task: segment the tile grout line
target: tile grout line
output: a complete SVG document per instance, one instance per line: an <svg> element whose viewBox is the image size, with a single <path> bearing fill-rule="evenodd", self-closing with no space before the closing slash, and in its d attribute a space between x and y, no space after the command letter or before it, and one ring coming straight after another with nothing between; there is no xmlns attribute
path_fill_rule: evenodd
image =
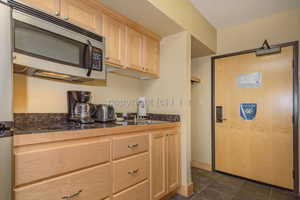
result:
<svg viewBox="0 0 300 200"><path fill-rule="evenodd" d="M232 194L230 195L225 193L217 190L213 188L211 188L209 189L218 193L223 196L225 195L231 198L232 199L237 195L240 190L243 184L244 186L245 182L243 180L243 183L239 187L235 193L236 194ZM207 184L202 190L198 192L200 194L202 192L215 182L217 181L215 180L217 180L221 177L216 177L212 182ZM204 196L203 199L206 199Z"/></svg>
<svg viewBox="0 0 300 200"><path fill-rule="evenodd" d="M197 193L201 193L202 192L210 186L213 182L213 181L209 183L202 188L204 189L202 189Z"/></svg>

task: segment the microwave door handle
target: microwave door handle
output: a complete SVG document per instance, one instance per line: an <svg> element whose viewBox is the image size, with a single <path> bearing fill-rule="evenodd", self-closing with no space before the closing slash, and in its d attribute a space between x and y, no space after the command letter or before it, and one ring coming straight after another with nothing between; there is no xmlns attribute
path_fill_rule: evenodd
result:
<svg viewBox="0 0 300 200"><path fill-rule="evenodd" d="M91 74L93 67L93 57L92 52L93 48L91 43L88 39L87 41L88 51L89 62L87 63L89 63L87 75L89 77Z"/></svg>

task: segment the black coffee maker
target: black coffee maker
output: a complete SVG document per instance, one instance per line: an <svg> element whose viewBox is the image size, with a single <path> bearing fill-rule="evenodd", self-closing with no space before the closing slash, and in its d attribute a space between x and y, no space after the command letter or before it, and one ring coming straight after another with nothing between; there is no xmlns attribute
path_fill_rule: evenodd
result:
<svg viewBox="0 0 300 200"><path fill-rule="evenodd" d="M90 103L91 96L91 92L83 91L69 91L67 92L68 104L68 108L69 120L72 121L84 124L94 123L94 121L92 117L96 111L94 105Z"/></svg>

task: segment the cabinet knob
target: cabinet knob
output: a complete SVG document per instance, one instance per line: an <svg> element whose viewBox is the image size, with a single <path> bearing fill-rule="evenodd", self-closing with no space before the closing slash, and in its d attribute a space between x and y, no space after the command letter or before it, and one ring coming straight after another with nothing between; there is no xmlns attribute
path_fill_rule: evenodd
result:
<svg viewBox="0 0 300 200"><path fill-rule="evenodd" d="M134 169L136 170L132 170L128 171L128 174L132 174L130 175L138 173L139 169Z"/></svg>
<svg viewBox="0 0 300 200"><path fill-rule="evenodd" d="M138 144L132 144L127 146L129 147L127 148L132 149L138 147Z"/></svg>
<svg viewBox="0 0 300 200"><path fill-rule="evenodd" d="M69 17L65 16L64 19L65 20L69 20Z"/></svg>
<svg viewBox="0 0 300 200"><path fill-rule="evenodd" d="M71 199L79 195L82 191L83 190L79 190L78 192L70 195L66 195L61 198L63 199Z"/></svg>
<svg viewBox="0 0 300 200"><path fill-rule="evenodd" d="M55 13L55 16L59 16L60 14L59 10L58 12L57 10Z"/></svg>
<svg viewBox="0 0 300 200"><path fill-rule="evenodd" d="M111 58L109 57L105 57L106 60L109 60Z"/></svg>

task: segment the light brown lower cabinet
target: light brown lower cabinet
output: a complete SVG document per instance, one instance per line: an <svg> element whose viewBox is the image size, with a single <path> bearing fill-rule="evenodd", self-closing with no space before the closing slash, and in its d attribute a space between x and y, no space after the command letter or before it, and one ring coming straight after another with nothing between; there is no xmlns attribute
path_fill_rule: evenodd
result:
<svg viewBox="0 0 300 200"><path fill-rule="evenodd" d="M177 189L180 183L180 154L179 155L180 150L179 135L177 130L168 130L167 132L166 130L167 136L167 142L166 146L167 158L167 185L168 193Z"/></svg>
<svg viewBox="0 0 300 200"><path fill-rule="evenodd" d="M36 146L28 146L17 148L15 150L15 185L18 186L45 179L69 172L109 162L110 158L110 140L107 138L99 137L97 138L80 140L60 142L56 143L35 145ZM73 156L75 155L81 155L79 156Z"/></svg>
<svg viewBox="0 0 300 200"><path fill-rule="evenodd" d="M113 160L115 160L119 159L140 153L144 152L148 152L149 148L149 138L147 133L140 133L132 135L119 136L113 137L113 145L112 143L113 149Z"/></svg>
<svg viewBox="0 0 300 200"><path fill-rule="evenodd" d="M143 154L127 158L113 163L113 192L115 193L119 192L144 180L148 179L149 175L149 162L148 153L144 153L146 154Z"/></svg>
<svg viewBox="0 0 300 200"><path fill-rule="evenodd" d="M105 164L107 165L93 167L66 175L51 179L39 182L35 184L30 185L15 189L15 200L47 200L70 199L72 198L78 200L101 200L106 198L110 196L111 192L112 184L112 168L110 164Z"/></svg>
<svg viewBox="0 0 300 200"><path fill-rule="evenodd" d="M151 133L150 137L151 137L150 149L151 161L151 200L160 200L161 198L174 191L179 187L180 183L180 151L179 134L178 129L173 129L171 130L164 130Z"/></svg>
<svg viewBox="0 0 300 200"><path fill-rule="evenodd" d="M14 196L14 200L57 200L61 199L92 200L160 200L170 193L176 190L180 183L180 142L178 128L167 128L155 129L158 131L148 132L148 130L131 133L118 134L114 136L102 136L96 137L92 135L90 138L77 138L66 140L65 139L59 140L56 137L63 133L46 136L47 142L40 142L45 134L37 134L36 138L31 138L29 144L17 145L17 138L14 143L15 179ZM64 135L69 137L68 132Z"/></svg>
<svg viewBox="0 0 300 200"><path fill-rule="evenodd" d="M167 184L166 177L167 179L166 172L166 137L167 137L165 133L160 131L156 132L154 132L150 135L151 139L150 148L151 148L150 152L151 158L150 157L151 167L151 199L154 200L159 200L167 194L167 187L166 182Z"/></svg>

